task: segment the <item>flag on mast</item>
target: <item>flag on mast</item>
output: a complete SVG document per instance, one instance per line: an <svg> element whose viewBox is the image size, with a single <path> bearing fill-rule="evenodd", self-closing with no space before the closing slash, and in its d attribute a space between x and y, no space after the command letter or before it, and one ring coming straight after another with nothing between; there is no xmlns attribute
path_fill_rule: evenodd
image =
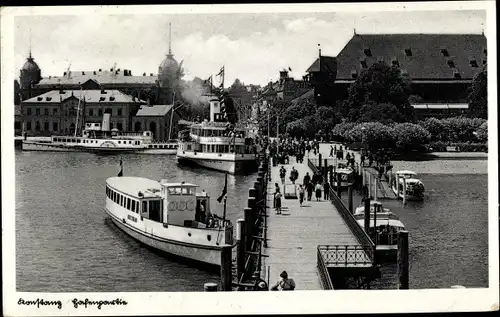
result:
<svg viewBox="0 0 500 317"><path fill-rule="evenodd" d="M120 177L124 176L123 175L123 165L122 158L120 158L120 170L117 176Z"/></svg>
<svg viewBox="0 0 500 317"><path fill-rule="evenodd" d="M225 184L221 194L222 195L218 197L217 200L220 204L222 201L222 199L224 199L227 193L227 172L225 175Z"/></svg>

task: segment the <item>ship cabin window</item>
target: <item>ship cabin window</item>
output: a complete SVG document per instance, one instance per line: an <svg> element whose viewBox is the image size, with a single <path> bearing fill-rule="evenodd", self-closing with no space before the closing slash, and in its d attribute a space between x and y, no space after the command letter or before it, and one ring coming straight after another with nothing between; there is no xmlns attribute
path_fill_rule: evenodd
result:
<svg viewBox="0 0 500 317"><path fill-rule="evenodd" d="M131 202L130 198L127 198L127 204L126 208L130 210L131 210Z"/></svg>
<svg viewBox="0 0 500 317"><path fill-rule="evenodd" d="M190 187L169 187L168 190L168 195L178 195L187 196L194 195L195 193L194 188Z"/></svg>
<svg viewBox="0 0 500 317"><path fill-rule="evenodd" d="M142 201L142 211L140 212L144 213L147 213L148 211L148 201Z"/></svg>
<svg viewBox="0 0 500 317"><path fill-rule="evenodd" d="M149 219L153 221L160 222L162 222L163 208L163 201L159 199L154 199L156 200L150 200L148 201L149 209Z"/></svg>

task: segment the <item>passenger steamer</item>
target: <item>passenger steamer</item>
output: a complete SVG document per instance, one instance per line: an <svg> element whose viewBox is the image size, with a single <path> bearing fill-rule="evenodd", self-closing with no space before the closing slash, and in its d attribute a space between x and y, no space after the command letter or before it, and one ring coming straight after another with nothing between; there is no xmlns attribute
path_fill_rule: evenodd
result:
<svg viewBox="0 0 500 317"><path fill-rule="evenodd" d="M210 100L210 121L205 120L204 122L191 125L190 128L179 133L179 146L177 150L177 159L180 164L194 164L216 170L227 172L232 174L249 172L257 169L257 149L253 138L250 137L249 130L244 125L237 124L232 128L230 124L223 119L223 115L220 111L220 102L216 99Z"/></svg>
<svg viewBox="0 0 500 317"><path fill-rule="evenodd" d="M184 258L216 266L221 266L221 254L222 246L233 244L233 226L230 221L222 219L211 213L210 206L210 197L205 193L196 193L197 185L186 183L170 183L165 180L158 181L137 177L111 177L106 180L106 205L105 210L115 224L123 231L137 240L156 249Z"/></svg>
<svg viewBox="0 0 500 317"><path fill-rule="evenodd" d="M85 127L81 136L52 136L47 140L28 140L26 139L22 141L22 150L27 151L48 151L69 152L73 151L80 152L115 153L134 152L148 154L176 154L178 144L174 141L166 142L154 142L151 131L146 131L141 133L121 132L115 129L110 130L110 114L104 113L102 125L99 123L85 123Z"/></svg>
<svg viewBox="0 0 500 317"><path fill-rule="evenodd" d="M371 200L370 203L370 226L368 234L374 243L375 241L377 254L388 260L393 260L397 257L399 232L405 230L404 226L397 216L388 209L383 207L380 202ZM364 229L365 209L364 204L355 209L354 216L360 226ZM375 217L375 212L376 214L376 220Z"/></svg>

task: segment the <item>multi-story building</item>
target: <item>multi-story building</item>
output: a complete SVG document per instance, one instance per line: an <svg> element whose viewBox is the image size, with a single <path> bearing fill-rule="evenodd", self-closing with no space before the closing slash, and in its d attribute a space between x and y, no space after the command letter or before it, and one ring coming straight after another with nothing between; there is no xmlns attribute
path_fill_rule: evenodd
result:
<svg viewBox="0 0 500 317"><path fill-rule="evenodd" d="M133 127L134 131L150 131L153 133L153 137L158 140L168 140L177 138L179 117L175 111L174 105L155 105L151 106L143 105L132 119Z"/></svg>
<svg viewBox="0 0 500 317"><path fill-rule="evenodd" d="M411 91L418 101L412 103L417 113L425 108L427 114L434 109L444 115L451 115L463 113L467 100L468 89L474 77L487 63L486 37L482 34L385 34L369 35L355 34L352 38L336 57L321 56L307 69L309 82L316 88L315 96L319 95L330 105L341 105L348 96L348 88L362 72L369 68L374 63L381 61L400 69L402 73L410 79ZM440 108L437 104L444 105ZM444 106L447 110L443 112Z"/></svg>
<svg viewBox="0 0 500 317"><path fill-rule="evenodd" d="M111 113L111 128L115 128L121 131L130 131L132 126L132 118L137 113L139 109L145 102L125 94L117 90L54 90L21 102L21 111L23 119L23 130L30 136L44 136L64 134L73 134L76 129L80 130L84 123L89 122L102 122L103 113Z"/></svg>

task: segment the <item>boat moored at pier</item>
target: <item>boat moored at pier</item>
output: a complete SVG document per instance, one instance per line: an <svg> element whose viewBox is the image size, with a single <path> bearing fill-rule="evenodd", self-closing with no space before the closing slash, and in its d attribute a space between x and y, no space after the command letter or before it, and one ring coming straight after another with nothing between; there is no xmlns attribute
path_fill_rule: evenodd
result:
<svg viewBox="0 0 500 317"><path fill-rule="evenodd" d="M377 254L388 260L393 260L397 257L399 232L405 230L405 228L403 224L395 214L391 212L388 208L384 208L380 202L376 201L370 201L370 221L368 234L374 243L375 241ZM360 226L364 229L365 223L365 207L363 202L362 205L355 209L354 216Z"/></svg>
<svg viewBox="0 0 500 317"><path fill-rule="evenodd" d="M200 123L193 123L188 130L181 131L179 134L179 145L177 151L177 159L180 164L193 164L212 169L234 174L251 172L257 168L257 149L254 139L249 136L249 129L245 126L241 124L232 124L223 119L222 113L220 111L220 102L216 99L210 100L210 121L206 120Z"/></svg>
<svg viewBox="0 0 500 317"><path fill-rule="evenodd" d="M403 199L404 194L406 194L406 200L424 200L424 195L425 189L424 185L415 172L406 170L395 171L391 186L392 190L397 197ZM404 193L404 186L406 186L406 193Z"/></svg>
<svg viewBox="0 0 500 317"><path fill-rule="evenodd" d="M151 247L179 257L215 266L221 266L221 253L222 247L233 243L233 226L231 222L215 215L210 208L210 197L205 193L196 193L197 185L183 182L177 183L171 183L164 180L159 182L151 179L136 177L111 177L106 180L106 202L105 211L116 225L127 234L139 241Z"/></svg>

